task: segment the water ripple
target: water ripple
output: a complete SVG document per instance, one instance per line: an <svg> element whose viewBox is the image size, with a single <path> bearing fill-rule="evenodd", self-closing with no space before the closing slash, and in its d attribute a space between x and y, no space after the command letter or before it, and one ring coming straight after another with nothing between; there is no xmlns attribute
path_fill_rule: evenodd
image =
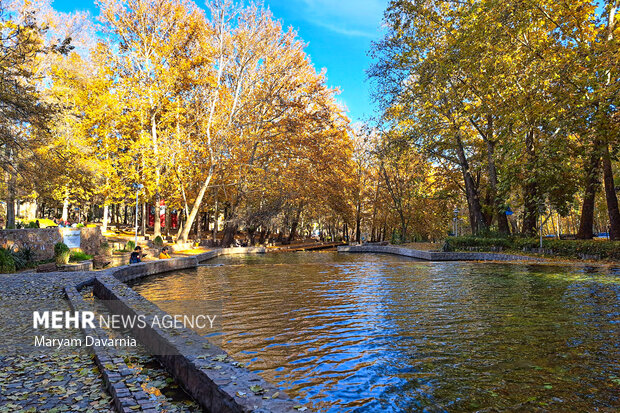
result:
<svg viewBox="0 0 620 413"><path fill-rule="evenodd" d="M382 411L533 411L588 411L619 407L620 355L618 325L620 318L620 283L615 271L531 265L463 263L429 263L391 256L318 253L300 253L255 257L222 257L196 270L152 277L133 286L149 300L223 300L223 346L229 353L303 403L319 411L377 412Z"/></svg>

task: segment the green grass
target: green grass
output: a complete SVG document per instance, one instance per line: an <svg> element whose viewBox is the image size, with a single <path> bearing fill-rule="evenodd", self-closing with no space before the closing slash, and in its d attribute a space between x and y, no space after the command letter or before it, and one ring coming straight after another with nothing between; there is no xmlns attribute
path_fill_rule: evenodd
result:
<svg viewBox="0 0 620 413"><path fill-rule="evenodd" d="M72 251L70 255L70 257L69 261L72 262L77 262L81 261L90 260L93 258L92 256L80 251Z"/></svg>
<svg viewBox="0 0 620 413"><path fill-rule="evenodd" d="M53 220L45 218L37 218L39 219L30 220L17 219L18 222L21 222L24 227L28 226L29 223L33 223L37 221L38 220L39 222L39 227L42 228L52 227L56 227L57 225Z"/></svg>

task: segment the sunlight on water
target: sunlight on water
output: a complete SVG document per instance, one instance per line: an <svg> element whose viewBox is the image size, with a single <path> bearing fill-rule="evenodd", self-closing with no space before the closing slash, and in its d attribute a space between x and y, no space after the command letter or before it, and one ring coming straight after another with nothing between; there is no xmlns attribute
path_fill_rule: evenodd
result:
<svg viewBox="0 0 620 413"><path fill-rule="evenodd" d="M223 346L226 351L303 404L319 411L476 411L490 409L517 411L587 411L620 407L620 284L615 270L583 269L553 266L476 263L428 263L395 256L324 253L295 253L218 258L197 269L151 277L132 287L150 300L223 300Z"/></svg>

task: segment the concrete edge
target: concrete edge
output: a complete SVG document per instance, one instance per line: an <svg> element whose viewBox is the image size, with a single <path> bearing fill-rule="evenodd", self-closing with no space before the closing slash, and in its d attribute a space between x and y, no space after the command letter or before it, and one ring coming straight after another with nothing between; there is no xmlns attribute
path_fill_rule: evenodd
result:
<svg viewBox="0 0 620 413"><path fill-rule="evenodd" d="M125 413L135 412L137 405L142 412L152 413L157 413L156 406L150 401L148 396L141 388L133 391L128 388L123 378L124 377L131 375L131 371L122 358L113 353L113 349L95 345L89 347L91 353L93 354L95 362L101 373L106 391L110 394L113 400L114 406L118 412ZM76 287L72 285L66 285L64 290L70 306L73 311L87 311L92 310L83 298ZM82 327L83 335L99 338L106 338L105 334L97 329L92 329L88 327ZM90 280L93 284L95 279ZM82 282L82 286L87 285Z"/></svg>
<svg viewBox="0 0 620 413"><path fill-rule="evenodd" d="M266 253L266 247L231 247L229 248L222 248L215 250L220 252L220 255L226 255L247 254L257 254Z"/></svg>
<svg viewBox="0 0 620 413"><path fill-rule="evenodd" d="M91 260L85 260L77 263L69 264L65 264L60 267L60 271L65 272L79 272L92 271L93 269L93 261Z"/></svg>
<svg viewBox="0 0 620 413"><path fill-rule="evenodd" d="M367 253L384 253L403 256L430 261L530 261L539 262L544 260L536 257L508 254L477 252L436 252L417 250L389 245L388 246L372 245L361 245L359 246L340 246L337 248L338 252Z"/></svg>

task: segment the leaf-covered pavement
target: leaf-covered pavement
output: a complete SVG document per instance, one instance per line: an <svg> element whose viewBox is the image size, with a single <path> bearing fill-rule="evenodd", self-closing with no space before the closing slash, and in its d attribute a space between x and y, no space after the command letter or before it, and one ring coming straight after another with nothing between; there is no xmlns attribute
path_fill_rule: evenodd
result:
<svg viewBox="0 0 620 413"><path fill-rule="evenodd" d="M197 403L181 389L171 376L147 350L143 345L138 342L137 346L130 348L118 348L114 350L115 355L122 358L132 374L124 378L125 383L131 392L141 388L149 397L149 401L153 403L158 411L165 412L197 412L202 411ZM82 291L83 298L92 305L96 314L109 315L109 311L101 300L95 299L92 294L92 288L87 288ZM115 330L105 327L100 330L111 339L131 335L130 330Z"/></svg>
<svg viewBox="0 0 620 413"><path fill-rule="evenodd" d="M54 273L44 274L20 273L20 274L0 274L0 333L3 338L3 344L0 348L0 412L62 412L66 411L85 412L113 412L112 400L105 390L101 376L90 354L84 349L73 349L65 351L52 351L48 349L34 350L27 344L34 339L27 334L31 331L32 316L28 303L44 302L51 308L63 311L71 309L64 297L63 286L69 282L77 283L87 278L88 274L78 273ZM54 332L45 332L51 336Z"/></svg>
<svg viewBox="0 0 620 413"><path fill-rule="evenodd" d="M111 398L104 388L102 377L92 357L85 348L57 349L33 348L32 309L71 310L62 288L68 284L76 284L89 278L89 273L22 273L17 274L0 274L0 333L2 337L0 344L0 412L114 412ZM141 387L160 412L199 412L200 408L179 386L147 351L141 345L129 351L120 352L133 374L125 379L129 388ZM51 338L76 337L77 330L45 330L45 335Z"/></svg>
<svg viewBox="0 0 620 413"><path fill-rule="evenodd" d="M83 351L83 354L69 355L64 354L20 355L1 356L0 361L0 412L14 412L18 411L33 412L43 411L52 412L76 411L81 412L112 412L111 399L104 389L100 374L90 355Z"/></svg>

